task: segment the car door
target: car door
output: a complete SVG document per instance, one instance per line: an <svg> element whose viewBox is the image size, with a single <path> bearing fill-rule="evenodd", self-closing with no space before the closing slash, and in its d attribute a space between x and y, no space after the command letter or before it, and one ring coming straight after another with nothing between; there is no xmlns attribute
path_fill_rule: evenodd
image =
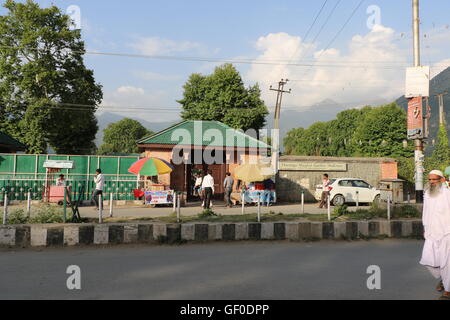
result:
<svg viewBox="0 0 450 320"><path fill-rule="evenodd" d="M343 179L338 182L338 190L336 190L336 194L342 194L344 197L346 202L354 202L355 200L354 188L351 180L347 180Z"/></svg>
<svg viewBox="0 0 450 320"><path fill-rule="evenodd" d="M355 202L356 200L356 191L358 191L358 198L359 202L366 203L372 202L373 200L372 194L373 194L371 187L368 183L362 180L353 180L352 183L355 189Z"/></svg>

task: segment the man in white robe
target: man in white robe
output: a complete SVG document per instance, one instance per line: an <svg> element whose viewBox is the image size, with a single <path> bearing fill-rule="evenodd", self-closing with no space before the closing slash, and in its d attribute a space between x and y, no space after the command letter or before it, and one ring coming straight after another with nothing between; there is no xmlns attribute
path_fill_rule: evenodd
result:
<svg viewBox="0 0 450 320"><path fill-rule="evenodd" d="M432 170L429 175L429 182L425 188L423 214L423 221L425 242L420 263L428 268L432 275L436 278L441 280L437 288L438 291L443 291L442 300L450 300L450 190L445 183L444 174L438 170Z"/></svg>

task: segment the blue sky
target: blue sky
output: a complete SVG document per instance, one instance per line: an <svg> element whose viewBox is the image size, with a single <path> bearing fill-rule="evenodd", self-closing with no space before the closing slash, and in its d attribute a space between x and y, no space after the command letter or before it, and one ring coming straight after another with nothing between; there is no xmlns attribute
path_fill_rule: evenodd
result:
<svg viewBox="0 0 450 320"><path fill-rule="evenodd" d="M263 90L263 97L271 110L275 99L267 87L285 76L297 81L290 83L294 93L285 99L287 109L300 111L307 110L310 106L329 99L351 107L378 101L387 101L401 95L405 66L411 64L411 0L365 0L340 35L325 52L321 52L342 26L361 0L328 0L322 12L307 38L303 38L325 0L263 1L259 0L235 1L178 0L174 1L139 0L127 1L106 0L54 1L40 0L36 2L45 7L53 3L65 11L71 5L79 6L81 16L81 30L88 51L211 58L303 61L318 64L311 67L271 66L235 64L248 85L258 82ZM209 73L220 63L184 61L173 61L97 55L86 55L86 64L94 70L96 79L104 86L104 110L111 111L107 107L152 106L172 108L179 107L175 100L181 97L183 84L192 72ZM432 64L434 73L450 64L450 0L421 0L422 64ZM138 115L149 122L177 120L179 111L171 110L157 116L152 112L142 112ZM366 23L372 16L366 10L372 5L379 9L380 25L370 30ZM313 44L311 41L323 25L323 30ZM337 3L336 9L327 21L327 18ZM131 112L124 109L120 114L127 115ZM387 70L380 69L379 65L388 66ZM340 64L341 66L323 66L327 64Z"/></svg>

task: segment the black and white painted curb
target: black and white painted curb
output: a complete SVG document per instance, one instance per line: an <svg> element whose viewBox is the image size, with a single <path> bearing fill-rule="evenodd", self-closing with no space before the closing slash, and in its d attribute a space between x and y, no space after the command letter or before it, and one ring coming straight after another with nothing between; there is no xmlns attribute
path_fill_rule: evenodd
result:
<svg viewBox="0 0 450 320"><path fill-rule="evenodd" d="M333 240L350 239L364 239L382 237L389 237L396 238L409 237L420 238L423 234L422 220L396 220L394 221L364 221L342 222L295 222L239 223L219 223L171 224L154 223L88 224L56 225L22 225L0 226L0 246L13 247L65 246L88 245L97 245L139 243L172 243L194 241L198 242L213 241L258 240L280 240L307 241L325 239Z"/></svg>

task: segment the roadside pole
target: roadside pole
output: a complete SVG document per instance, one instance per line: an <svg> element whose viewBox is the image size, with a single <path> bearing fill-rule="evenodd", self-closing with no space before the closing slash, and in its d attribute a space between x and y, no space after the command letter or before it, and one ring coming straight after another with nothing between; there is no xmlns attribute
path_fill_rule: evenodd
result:
<svg viewBox="0 0 450 320"><path fill-rule="evenodd" d="M100 224L103 223L102 216L103 204L103 200L102 195L101 193L98 197L99 205L99 222Z"/></svg>
<svg viewBox="0 0 450 320"><path fill-rule="evenodd" d="M110 196L110 204L109 213L109 217L113 217L113 194L111 191Z"/></svg>
<svg viewBox="0 0 450 320"><path fill-rule="evenodd" d="M8 194L6 190L4 192L4 202L3 219L3 225L6 225L7 223L8 204Z"/></svg>
<svg viewBox="0 0 450 320"><path fill-rule="evenodd" d="M63 208L63 222L66 223L67 217L67 189L68 188L64 187L64 191Z"/></svg>
<svg viewBox="0 0 450 320"><path fill-rule="evenodd" d="M245 195L244 191L242 191L241 196L241 212L243 216L245 213Z"/></svg>
<svg viewBox="0 0 450 320"><path fill-rule="evenodd" d="M301 209L303 215L304 213L304 190L302 190L301 193Z"/></svg>
<svg viewBox="0 0 450 320"><path fill-rule="evenodd" d="M414 140L415 154L414 152L415 164L415 179L416 199L416 203L423 203L423 173L424 175L423 161L424 157L423 152L423 140L420 138ZM413 43L414 67L420 67L420 31L419 27L420 23L419 12L419 0L412 0L413 10Z"/></svg>
<svg viewBox="0 0 450 320"><path fill-rule="evenodd" d="M31 214L31 189L28 190L27 199L27 217L30 218Z"/></svg>
<svg viewBox="0 0 450 320"><path fill-rule="evenodd" d="M178 194L177 197L177 222L181 221L180 220L181 212L181 194Z"/></svg>
<svg viewBox="0 0 450 320"><path fill-rule="evenodd" d="M260 202L261 200L261 194L262 193L258 192L258 204L257 208L258 222L260 222L261 210Z"/></svg>
<svg viewBox="0 0 450 320"><path fill-rule="evenodd" d="M331 221L331 212L330 203L331 205L330 200L330 194L328 194L327 201L327 209L328 221Z"/></svg>
<svg viewBox="0 0 450 320"><path fill-rule="evenodd" d="M356 210L360 209L359 208L359 191L356 191Z"/></svg>
<svg viewBox="0 0 450 320"><path fill-rule="evenodd" d="M387 216L389 222L391 219L391 197L390 192L387 197Z"/></svg>

